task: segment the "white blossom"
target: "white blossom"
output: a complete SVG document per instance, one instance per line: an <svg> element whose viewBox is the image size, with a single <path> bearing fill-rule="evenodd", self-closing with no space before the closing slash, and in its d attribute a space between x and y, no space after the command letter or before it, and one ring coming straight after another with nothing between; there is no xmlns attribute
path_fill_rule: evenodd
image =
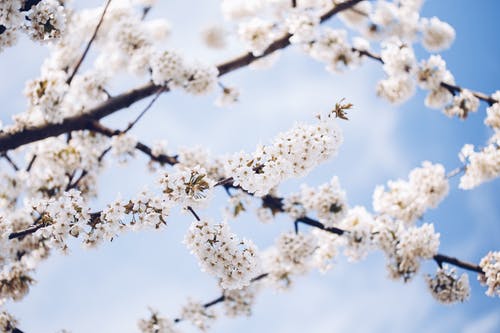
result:
<svg viewBox="0 0 500 333"><path fill-rule="evenodd" d="M209 47L215 49L223 49L225 46L226 48L228 31L224 27L220 25L211 25L202 30L201 34L203 42Z"/></svg>
<svg viewBox="0 0 500 333"><path fill-rule="evenodd" d="M423 19L422 22L423 30L423 34L422 43L427 50L432 52L436 52L441 51L450 47L453 42L455 38L455 31L452 26L447 23L440 20L436 17L432 17L431 19Z"/></svg>
<svg viewBox="0 0 500 333"><path fill-rule="evenodd" d="M478 277L479 280L488 287L486 294L491 297L496 296L500 296L500 252L496 252L490 251L485 257L481 259L480 264L479 264L485 275L480 274Z"/></svg>
<svg viewBox="0 0 500 333"><path fill-rule="evenodd" d="M208 308L204 307L201 303L196 302L190 299L187 304L182 307L181 312L181 318L186 320L190 322L199 329L204 332L208 331L213 322L216 318L215 310Z"/></svg>
<svg viewBox="0 0 500 333"><path fill-rule="evenodd" d="M466 118L470 112L476 112L479 106L479 99L470 91L464 88L460 93L453 98L452 104L444 108L444 113L450 117L456 116L462 119Z"/></svg>
<svg viewBox="0 0 500 333"><path fill-rule="evenodd" d="M270 22L256 17L248 21L244 22L239 25L238 33L240 38L246 45L248 50L255 56L259 56L263 54L266 48L270 45L273 40L273 24Z"/></svg>
<svg viewBox="0 0 500 333"><path fill-rule="evenodd" d="M492 142L480 151L474 151L474 146L469 144L464 145L460 153L460 159L466 164L465 173L460 179L459 187L466 190L474 188L483 183L493 179L500 175L500 139L496 142Z"/></svg>
<svg viewBox="0 0 500 333"><path fill-rule="evenodd" d="M377 186L373 195L373 206L375 211L383 214L387 214L395 218L410 224L423 215L427 209L436 207L448 193L449 186L444 167L439 164L434 164L424 161L421 168L416 168L410 172L408 181L399 180L388 182L388 191L386 192L384 186Z"/></svg>
<svg viewBox="0 0 500 333"><path fill-rule="evenodd" d="M429 290L435 299L442 303L448 304L467 301L470 295L470 289L468 275L465 273L458 277L455 269L451 269L445 266L443 268L439 268L435 276L426 275L426 280Z"/></svg>
<svg viewBox="0 0 500 333"><path fill-rule="evenodd" d="M225 289L240 289L250 284L251 279L259 273L259 264L257 256L257 249L253 242L245 239L239 240L236 235L231 232L227 223L213 224L207 221L194 221L190 227L188 232L185 237L184 242L191 252L198 258L200 266L202 270L219 278L221 287Z"/></svg>
<svg viewBox="0 0 500 333"><path fill-rule="evenodd" d="M139 330L140 328L141 333L179 333L180 331L174 327L174 322L168 318L160 316L158 312L151 310L151 316L147 319L143 319L139 320L138 324Z"/></svg>

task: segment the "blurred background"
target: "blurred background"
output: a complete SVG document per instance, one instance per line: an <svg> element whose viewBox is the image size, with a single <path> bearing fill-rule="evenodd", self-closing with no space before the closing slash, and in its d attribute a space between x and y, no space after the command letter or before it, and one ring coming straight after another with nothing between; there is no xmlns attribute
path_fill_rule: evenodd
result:
<svg viewBox="0 0 500 333"><path fill-rule="evenodd" d="M273 68L266 70L241 69L221 78L222 84L238 87L241 92L240 103L224 110L213 105L219 91L205 97L195 97L179 92L164 94L133 130L134 136L149 144L158 139L166 139L173 154L181 147L201 145L210 149L213 154L224 154L242 150L252 151L258 143L267 143L279 132L289 129L296 121L312 122L315 114L329 110L342 98L355 104L348 121L342 123L345 141L337 158L316 168L307 178L285 182L279 191L284 194L296 191L303 182L315 187L337 175L347 192L350 205L365 205L369 210L374 187L391 179L406 178L410 170L427 160L443 164L449 171L460 165L458 153L465 142L483 146L492 132L484 126L485 104L465 121L448 118L439 111L425 108L423 101L426 93L420 92L405 104L395 107L375 96L375 84L384 75L380 64L368 61L360 68L340 75L326 72L323 65L288 47ZM24 301L6 306L21 321L20 328L26 332L54 332L63 328L75 332L138 332L136 321L148 315L148 305L171 318L176 317L189 296L204 303L220 295L215 279L201 272L195 259L180 242L192 219L190 215L174 214L163 232L146 232L124 234L95 250L85 250L75 241L68 256L55 253L40 266L35 276L37 282ZM251 317L234 319L220 318L212 327L212 332L475 332L500 332L500 301L484 295L485 289L470 275L472 291L469 302L448 306L438 304L427 290L422 274L407 284L388 280L383 254L374 251L363 261L352 265L339 256L332 270L325 274L314 273L297 279L293 288L285 294L267 290L260 294ZM421 16L437 16L456 28L457 37L451 48L442 54L459 85L490 94L500 87L499 1L426 0ZM439 207L426 213L424 221L433 222L441 237L440 252L476 263L490 250L500 250L500 180L489 182L471 191L459 190L457 177L451 180L450 194ZM241 53L242 46L233 40L225 51L213 51L205 47L200 36L201 28L222 21L217 0L185 0L181 1L159 1L149 14L151 18L167 18L172 24L172 34L164 47L181 50L189 58L219 63ZM18 45L0 54L0 119L8 125L11 115L24 110L26 103L22 93L25 80L36 77L47 50L22 38ZM138 152L137 158L125 166L111 163L100 179L99 198L92 204L97 210L121 194L122 198L131 197L145 186L153 187L157 176L148 171L146 158ZM237 234L254 240L262 250L270 246L281 231L291 230L294 226L286 216L279 216L272 225L263 225L250 210L230 225ZM105 123L114 128L123 128L149 101L145 100L106 119ZM210 208L198 213L216 220L223 218L222 208L228 196L220 189ZM138 81L119 80L109 90L114 94L137 85ZM75 1L73 5L83 8L101 5L101 1ZM435 273L435 263L427 262L421 273ZM179 328L187 333L197 331L188 323L180 323ZM427 58L427 53L417 44L416 49L419 58ZM340 28L339 18L333 18L327 25Z"/></svg>

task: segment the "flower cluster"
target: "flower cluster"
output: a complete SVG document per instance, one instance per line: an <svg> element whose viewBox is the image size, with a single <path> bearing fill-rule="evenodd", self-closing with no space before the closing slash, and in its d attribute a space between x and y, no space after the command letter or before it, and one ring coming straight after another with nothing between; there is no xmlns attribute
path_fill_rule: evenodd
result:
<svg viewBox="0 0 500 333"><path fill-rule="evenodd" d="M423 259L431 259L437 252L439 245L439 234L435 233L433 224L425 224L419 227L414 226L406 228L403 222L393 220L383 216L377 219L378 224L375 230L376 236L376 242L379 248L383 250L388 260L387 268L388 268L390 277L394 279L398 279L402 278L405 282L411 280L418 271L420 267L420 261Z"/></svg>
<svg viewBox="0 0 500 333"><path fill-rule="evenodd" d="M200 63L193 65L188 64L181 55L173 51L165 51L156 53L151 57L151 69L153 82L158 85L167 85L173 87L183 88L186 92L197 95L204 94L211 91L216 85L218 74L217 67L204 65Z"/></svg>
<svg viewBox="0 0 500 333"><path fill-rule="evenodd" d="M213 309L208 308L199 303L192 300L189 300L187 304L182 307L181 314L181 318L186 320L190 322L199 329L204 332L208 330L213 322L216 318L216 315Z"/></svg>
<svg viewBox="0 0 500 333"><path fill-rule="evenodd" d="M354 50L347 40L347 31L339 29L323 28L318 37L306 47L308 54L315 59L326 64L327 70L334 72L340 72L346 68L354 67L359 64L361 59L359 51Z"/></svg>
<svg viewBox="0 0 500 333"><path fill-rule="evenodd" d="M480 151L475 151L473 145L469 144L464 145L460 153L460 158L463 163L466 163L465 174L460 179L459 187L462 189L471 189L481 184L497 177L500 175L500 139L497 139L496 142L492 142Z"/></svg>
<svg viewBox="0 0 500 333"><path fill-rule="evenodd" d="M140 328L141 333L179 333L179 331L174 327L174 323L170 319L160 316L158 312L151 310L151 316L147 319L143 319L139 320L138 324L139 330Z"/></svg>
<svg viewBox="0 0 500 333"><path fill-rule="evenodd" d="M386 214L410 224L423 215L426 210L430 208L435 208L448 193L449 186L444 167L439 164L433 164L427 161L422 163L422 167L414 169L410 172L408 181L399 180L388 182L388 191L386 192L384 186L376 186L373 196L373 206L375 211L382 214Z"/></svg>
<svg viewBox="0 0 500 333"><path fill-rule="evenodd" d="M66 9L62 6L60 1L54 0L31 1L11 0L5 0L0 3L0 52L5 48L13 45L17 42L18 34L22 32L27 34L31 38L36 41L43 42L60 38L65 32L67 16Z"/></svg>
<svg viewBox="0 0 500 333"><path fill-rule="evenodd" d="M120 134L112 137L111 140L111 150L112 154L118 158L121 163L125 163L128 157L132 157L135 155L135 151L138 140L134 137L130 135L126 134Z"/></svg>
<svg viewBox="0 0 500 333"><path fill-rule="evenodd" d="M273 29L273 23L259 18L254 18L248 21L240 23L238 33L241 40L245 43L248 50L255 56L261 56L273 40L274 36Z"/></svg>
<svg viewBox="0 0 500 333"><path fill-rule="evenodd" d="M466 301L470 295L470 289L468 275L464 273L459 278L456 273L455 269L450 269L446 266L438 269L435 276L426 275L426 281L429 289L433 297L441 303L448 304Z"/></svg>
<svg viewBox="0 0 500 333"><path fill-rule="evenodd" d="M164 173L159 180L159 183L165 196L168 200L176 203L182 206L189 206L198 207L207 203L210 199L215 182L208 177L206 170L198 166L192 169L186 168L177 168L177 172L173 173Z"/></svg>
<svg viewBox="0 0 500 333"><path fill-rule="evenodd" d="M447 115L451 117L456 116L464 120L468 115L469 112L476 112L479 106L479 100L473 93L468 90L464 89L458 95L454 96L451 104L445 107L444 112Z"/></svg>
<svg viewBox="0 0 500 333"><path fill-rule="evenodd" d="M185 237L184 242L193 255L197 257L202 270L219 278L221 287L225 289L239 289L249 285L252 278L256 276L259 272L259 263L257 253L257 249L253 242L245 239L239 240L236 235L231 232L227 223L216 224L212 224L207 221L194 221L190 227Z"/></svg>
<svg viewBox="0 0 500 333"><path fill-rule="evenodd" d="M234 184L258 196L263 196L285 179L302 176L308 172L316 165L336 155L339 147L343 140L340 130L336 124L331 113L324 117L320 117L317 125L298 124L288 131L280 134L274 139L272 145L258 147L257 151L252 154L242 152L235 154L226 161L226 174L234 177Z"/></svg>
<svg viewBox="0 0 500 333"><path fill-rule="evenodd" d="M224 296L224 304L225 314L229 317L246 316L250 316L252 312L252 307L255 301L256 294L258 290L258 286L255 286L255 281L252 285L246 286L241 289L225 290L223 294Z"/></svg>
<svg viewBox="0 0 500 333"><path fill-rule="evenodd" d="M1 311L3 312L0 312L0 330L3 332L10 332L14 331L15 328L18 323L17 319L15 318L10 314L5 311Z"/></svg>
<svg viewBox="0 0 500 333"><path fill-rule="evenodd" d="M436 17L432 17L431 19L422 19L422 23L423 27L422 32L422 43L425 48L429 51L434 52L438 52L449 48L453 42L455 38L455 31L452 26L447 23L440 20Z"/></svg>
<svg viewBox="0 0 500 333"><path fill-rule="evenodd" d="M296 219L304 216L306 211L314 211L317 215L319 221L328 227L335 226L345 217L348 207L346 195L345 191L341 187L338 177L334 176L329 183L324 184L316 188L312 188L306 185L302 185L300 194L292 195L286 199L284 209Z"/></svg>
<svg viewBox="0 0 500 333"><path fill-rule="evenodd" d="M340 221L339 228L345 231L345 237L343 234L343 238L345 241L345 246L344 253L350 261L357 261L363 259L374 246L373 242L375 226L375 221L369 212L367 212L365 208L361 206L357 206L348 210L347 215Z"/></svg>
<svg viewBox="0 0 500 333"><path fill-rule="evenodd" d="M485 275L478 275L479 280L484 284L488 286L488 290L485 292L489 296L500 296L500 252L494 252L490 251L485 257L481 259L480 264L479 264Z"/></svg>
<svg viewBox="0 0 500 333"><path fill-rule="evenodd" d="M493 104L489 107L487 109L487 116L484 122L487 125L493 128L497 133L500 132L500 91L496 91L492 96L492 98L496 100L497 102Z"/></svg>
<svg viewBox="0 0 500 333"><path fill-rule="evenodd" d="M388 78L380 81L377 85L377 94L382 97L393 103L398 103L403 102L410 98L414 93L415 89L415 84L413 78L413 74L416 69L416 60L413 49L409 46L397 40L384 42L381 57L384 63L384 70L388 76Z"/></svg>

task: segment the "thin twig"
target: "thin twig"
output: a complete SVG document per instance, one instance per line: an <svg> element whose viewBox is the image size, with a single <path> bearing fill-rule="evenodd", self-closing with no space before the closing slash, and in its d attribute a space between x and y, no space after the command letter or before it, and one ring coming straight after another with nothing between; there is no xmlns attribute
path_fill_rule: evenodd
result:
<svg viewBox="0 0 500 333"><path fill-rule="evenodd" d="M144 115L152 106L160 96L165 90L164 86L163 88L162 86L158 91L156 95L154 97L144 109L136 118L135 120L130 123L129 124L126 129L125 128L122 132L122 134L124 134L131 130Z"/></svg>
<svg viewBox="0 0 500 333"><path fill-rule="evenodd" d="M27 172L29 172L33 166L34 163L37 158L37 156L38 155L34 154L27 166L26 169Z"/></svg>
<svg viewBox="0 0 500 333"><path fill-rule="evenodd" d="M188 206L186 207L188 211L190 211L197 221L201 221L200 217L198 215L191 206Z"/></svg>
<svg viewBox="0 0 500 333"><path fill-rule="evenodd" d="M68 78L66 82L69 86L86 56L91 46L95 39L104 19L104 17L110 4L112 0L107 0L106 5L105 3L104 9L101 15L97 25L95 29L91 38L87 44L85 49L83 53L77 63L72 73Z"/></svg>

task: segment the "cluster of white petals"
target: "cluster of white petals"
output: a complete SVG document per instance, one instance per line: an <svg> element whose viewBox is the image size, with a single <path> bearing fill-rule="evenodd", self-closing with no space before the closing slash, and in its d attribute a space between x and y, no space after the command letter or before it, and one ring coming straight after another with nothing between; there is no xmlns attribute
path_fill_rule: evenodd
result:
<svg viewBox="0 0 500 333"><path fill-rule="evenodd" d="M5 332L12 332L18 323L16 319L12 315L5 311L1 311L3 312L0 312L0 331Z"/></svg>
<svg viewBox="0 0 500 333"><path fill-rule="evenodd" d="M173 321L165 317L160 316L158 312L152 311L150 317L146 319L141 319L137 322L141 333L179 333L180 331L175 328Z"/></svg>
<svg viewBox="0 0 500 333"><path fill-rule="evenodd" d="M343 138L340 129L337 125L332 114L328 114L325 118L320 116L317 125L297 124L287 132L281 133L274 139L272 145L258 147L253 154L242 152L235 154L228 159L225 166L226 173L234 178L234 184L258 196L264 196L273 188L283 181L289 178L303 176L318 164L336 155Z"/></svg>
<svg viewBox="0 0 500 333"><path fill-rule="evenodd" d="M0 53L4 48L12 46L17 42L19 33L25 33L35 41L42 42L58 39L66 32L67 11L63 6L61 1L53 0L30 1L12 0L5 0L0 3Z"/></svg>
<svg viewBox="0 0 500 333"><path fill-rule="evenodd" d="M426 275L426 281L429 289L433 297L441 303L448 304L459 302L463 302L469 299L470 293L469 279L467 274L465 273L458 277L455 269L444 266L443 268L439 268L435 276Z"/></svg>
<svg viewBox="0 0 500 333"><path fill-rule="evenodd" d="M258 290L258 286L256 286L256 282L252 282L252 284L241 289L225 290L223 294L224 296L224 304L225 314L229 317L246 316L250 316L252 313L252 307L255 301L256 294Z"/></svg>
<svg viewBox="0 0 500 333"><path fill-rule="evenodd" d="M353 68L360 64L361 59L359 51L369 47L362 42L363 46L359 45L362 40L358 37L357 41L359 46L358 51L354 50L347 40L347 31L340 29L323 28L319 33L318 37L306 47L307 53L314 59L326 64L327 70L334 72L341 72L347 68Z"/></svg>
<svg viewBox="0 0 500 333"><path fill-rule="evenodd" d="M388 182L388 191L382 186L376 186L373 196L373 206L376 213L386 214L410 224L422 216L427 209L436 207L448 193L449 189L449 184L446 176L444 167L439 164L435 164L425 161L420 168L416 168L410 172L408 181L400 180Z"/></svg>
<svg viewBox="0 0 500 333"><path fill-rule="evenodd" d="M377 219L378 224L376 228L376 241L379 248L383 250L388 260L387 267L389 271L389 276L393 279L403 279L405 282L411 280L419 270L422 259L432 259L437 253L439 245L439 234L434 232L434 225L426 223L419 227L413 226L407 228L403 222L393 220L386 217L381 217Z"/></svg>
<svg viewBox="0 0 500 333"><path fill-rule="evenodd" d="M374 219L369 212L367 212L365 208L361 206L357 206L348 210L347 214L343 220L339 223L339 228L345 231L343 238L345 240L344 247L344 253L350 261L358 261L366 257L369 251L374 248L373 237L376 227Z"/></svg>
<svg viewBox="0 0 500 333"><path fill-rule="evenodd" d="M212 323L216 318L216 315L214 310L203 306L201 303L190 300L185 304L181 310L181 318L190 322L200 330L206 332L210 327Z"/></svg>
<svg viewBox="0 0 500 333"><path fill-rule="evenodd" d="M459 188L469 190L483 183L493 179L500 175L500 138L495 138L497 139L486 146L486 147L476 152L473 145L469 144L464 145L459 156L463 163L466 163L465 174L460 179Z"/></svg>
<svg viewBox="0 0 500 333"><path fill-rule="evenodd" d="M176 203L182 206L186 206L199 207L205 205L210 199L213 192L213 186L215 182L207 176L207 171L199 166L192 168L177 168L175 173L170 173L166 172L160 177L159 182L163 193L168 200Z"/></svg>
<svg viewBox="0 0 500 333"><path fill-rule="evenodd" d="M347 200L345 191L341 187L338 177L334 176L329 183L323 184L317 188L313 188L302 184L300 193L289 195L284 201L284 209L292 218L296 219L305 216L306 211L311 211L315 212L320 222L329 227L337 225L345 216L348 208Z"/></svg>
<svg viewBox="0 0 500 333"><path fill-rule="evenodd" d="M489 288L485 293L489 296L500 296L500 252L496 252L490 251L485 257L481 259L480 264L479 264L485 275L478 275L478 279Z"/></svg>
<svg viewBox="0 0 500 333"><path fill-rule="evenodd" d="M253 278L259 273L260 266L259 263L257 249L252 241L245 239L240 240L236 235L231 232L227 223L216 224L212 224L207 221L194 221L190 227L184 239L185 244L194 256L198 258L201 269L206 272L219 278L221 287L225 289L239 289L248 286Z"/></svg>
<svg viewBox="0 0 500 333"><path fill-rule="evenodd" d="M462 119L466 118L470 112L476 112L479 107L479 99L470 91L464 88L458 95L454 96L451 104L445 107L444 112L447 115L451 117L456 116Z"/></svg>
<svg viewBox="0 0 500 333"><path fill-rule="evenodd" d="M422 31L423 35L422 42L423 46L429 51L434 52L438 52L449 48L453 42L455 38L455 31L452 26L447 23L440 20L436 17L432 17L431 19L423 19L422 22L423 27Z"/></svg>
<svg viewBox="0 0 500 333"><path fill-rule="evenodd" d="M126 134L120 134L112 137L111 140L111 152L123 162L125 162L128 157L132 157L135 155L135 151L138 140L134 137L130 135Z"/></svg>
<svg viewBox="0 0 500 333"><path fill-rule="evenodd" d="M496 91L492 96L492 98L498 101L487 108L487 116L484 122L486 125L491 127L496 131L494 132L499 132L500 130L500 91Z"/></svg>

